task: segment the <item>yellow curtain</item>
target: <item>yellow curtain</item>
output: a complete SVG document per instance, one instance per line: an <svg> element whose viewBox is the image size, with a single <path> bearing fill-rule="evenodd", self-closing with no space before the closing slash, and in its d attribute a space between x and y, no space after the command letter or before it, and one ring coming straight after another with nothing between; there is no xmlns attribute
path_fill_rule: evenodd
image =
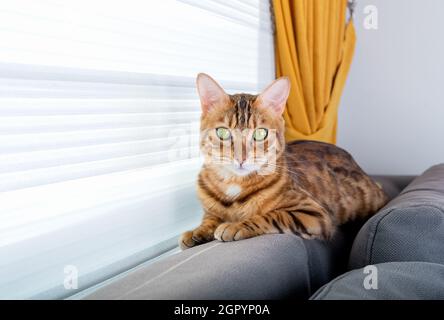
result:
<svg viewBox="0 0 444 320"><path fill-rule="evenodd" d="M353 23L346 21L347 0L273 0L276 29L276 70L277 76L289 76L292 88L284 114L286 125L286 141L305 139L336 143L337 114L340 98L352 60L356 38Z"/></svg>

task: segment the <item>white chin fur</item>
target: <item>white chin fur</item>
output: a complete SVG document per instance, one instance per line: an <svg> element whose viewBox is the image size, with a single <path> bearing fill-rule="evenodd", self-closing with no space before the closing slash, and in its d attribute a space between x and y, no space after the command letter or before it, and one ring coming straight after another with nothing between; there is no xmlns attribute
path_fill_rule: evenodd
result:
<svg viewBox="0 0 444 320"><path fill-rule="evenodd" d="M233 171L235 175L242 176L246 176L252 173L257 170L238 169L234 169Z"/></svg>

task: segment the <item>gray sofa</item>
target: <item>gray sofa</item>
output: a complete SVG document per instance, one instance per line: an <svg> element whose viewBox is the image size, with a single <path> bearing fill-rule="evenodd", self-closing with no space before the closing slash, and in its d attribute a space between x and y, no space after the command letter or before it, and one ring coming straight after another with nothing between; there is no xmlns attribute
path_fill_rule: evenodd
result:
<svg viewBox="0 0 444 320"><path fill-rule="evenodd" d="M380 212L367 221L355 221L341 227L334 239L328 242L305 240L293 235L276 234L230 243L211 242L170 256L148 265L140 267L97 288L82 298L87 299L292 299L380 299L427 298L444 299L444 164L431 168L417 178L406 176L401 177L375 176L392 199ZM376 265L378 288L367 289L363 284L368 274L364 273L366 265Z"/></svg>
<svg viewBox="0 0 444 320"><path fill-rule="evenodd" d="M355 238L349 259L348 272L335 279L316 292L312 299L444 299L444 164L432 167L412 182L394 199L364 225ZM368 274L364 273L364 268L370 264L376 267L378 279L378 289L368 289L363 286L363 281Z"/></svg>

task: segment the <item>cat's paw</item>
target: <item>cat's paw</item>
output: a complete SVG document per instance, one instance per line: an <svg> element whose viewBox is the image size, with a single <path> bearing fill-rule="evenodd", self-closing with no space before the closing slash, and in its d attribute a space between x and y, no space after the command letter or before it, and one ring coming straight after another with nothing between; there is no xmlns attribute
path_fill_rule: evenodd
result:
<svg viewBox="0 0 444 320"><path fill-rule="evenodd" d="M192 231L188 231L184 233L183 233L179 239L179 247L183 250L190 248L196 245L194 240L192 238Z"/></svg>
<svg viewBox="0 0 444 320"><path fill-rule="evenodd" d="M191 231L188 231L182 234L179 240L179 245L182 250L183 250L214 240L213 235L210 234L199 228L196 229Z"/></svg>
<svg viewBox="0 0 444 320"><path fill-rule="evenodd" d="M220 241L224 241L224 242L240 240L250 238L256 235L250 229L246 228L243 224L239 223L224 223L219 225L214 234L214 238Z"/></svg>

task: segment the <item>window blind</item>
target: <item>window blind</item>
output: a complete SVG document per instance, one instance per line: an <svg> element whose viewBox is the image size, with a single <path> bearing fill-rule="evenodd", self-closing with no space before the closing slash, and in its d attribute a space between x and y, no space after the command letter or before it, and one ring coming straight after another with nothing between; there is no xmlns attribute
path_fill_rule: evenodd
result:
<svg viewBox="0 0 444 320"><path fill-rule="evenodd" d="M256 0L185 0L181 1L113 0L0 0L0 298L64 298L174 248L180 233L198 224L202 214L195 192L195 179L201 163L198 147L200 108L194 81L197 72L206 72L218 79L229 92L244 91L255 92L263 88L274 76L273 41L269 2Z"/></svg>

